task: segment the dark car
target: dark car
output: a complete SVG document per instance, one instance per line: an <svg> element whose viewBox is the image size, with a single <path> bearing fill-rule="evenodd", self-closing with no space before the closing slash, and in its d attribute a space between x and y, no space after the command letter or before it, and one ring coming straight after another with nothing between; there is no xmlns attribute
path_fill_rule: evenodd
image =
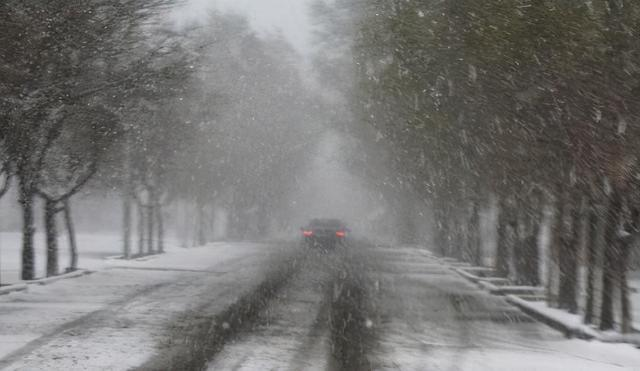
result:
<svg viewBox="0 0 640 371"><path fill-rule="evenodd" d="M307 226L301 228L303 234L304 242L309 248L318 248L331 249L344 244L347 234L350 231L342 221L335 219L313 219Z"/></svg>

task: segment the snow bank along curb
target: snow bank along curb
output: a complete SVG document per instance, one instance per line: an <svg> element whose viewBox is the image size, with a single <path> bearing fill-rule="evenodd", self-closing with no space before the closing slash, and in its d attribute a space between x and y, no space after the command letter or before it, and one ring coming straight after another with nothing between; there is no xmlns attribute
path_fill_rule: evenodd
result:
<svg viewBox="0 0 640 371"><path fill-rule="evenodd" d="M0 295L8 294L12 292L23 291L27 290L29 285L35 284L42 285L46 285L61 280L75 278L94 273L94 271L85 269L79 269L74 271L54 276L32 280L0 287ZM162 255L160 254L154 254L150 255L147 255L137 258L132 259L131 261L149 261ZM116 255L104 258L105 261L110 261L123 259L124 255Z"/></svg>
<svg viewBox="0 0 640 371"><path fill-rule="evenodd" d="M4 287L0 287L0 295L3 295L8 294L12 292L22 291L27 289L27 284L21 283L22 284L17 284L9 285Z"/></svg>
<svg viewBox="0 0 640 371"><path fill-rule="evenodd" d="M602 333L581 322L577 323L567 319L568 313L557 313L552 310L544 310L535 303L544 300L544 289L540 287L528 286L512 286L507 279L491 277L483 277L473 274L473 272L493 272L490 268L454 265L449 264L449 268L472 283L494 295L504 296L508 302L536 320L563 333L568 338L576 338L586 340L597 340L612 343L627 343L632 344L640 348L640 334L610 334Z"/></svg>
<svg viewBox="0 0 640 371"><path fill-rule="evenodd" d="M506 298L508 302L514 305L532 317L562 332L569 338L577 338L587 340L596 340L609 343L628 343L640 348L640 334L636 333L624 334L608 332L601 332L583 323L579 316L576 320L576 316L557 309L551 308L540 307L540 303L533 303L515 295L507 295Z"/></svg>
<svg viewBox="0 0 640 371"><path fill-rule="evenodd" d="M530 286L519 286L511 285L508 279L496 277L483 277L473 274L474 271L487 273L493 272L490 268L474 267L463 268L457 267L451 267L451 269L466 279L476 284L483 289L488 291L492 294L497 295L521 295L533 298L535 298L543 294L544 289L540 287Z"/></svg>
<svg viewBox="0 0 640 371"><path fill-rule="evenodd" d="M542 322L551 327L564 333L567 338L577 338L587 340L600 339L599 333L588 326L583 324L571 324L563 318L550 312L546 312L541 310L525 300L514 295L507 295L506 298L508 302L514 305L524 312L537 320Z"/></svg>
<svg viewBox="0 0 640 371"><path fill-rule="evenodd" d="M75 278L79 277L93 273L93 271L81 269L79 270L50 277L28 281L25 281L25 283L21 283L9 285L5 287L0 287L0 295L8 294L8 293L27 290L29 285L37 284L38 285L46 285L60 280L67 279Z"/></svg>
<svg viewBox="0 0 640 371"><path fill-rule="evenodd" d="M29 284L33 284L46 285L55 282L59 280L75 278L89 274L94 273L92 271L82 269L76 270L71 272L50 277L28 281L26 282Z"/></svg>
<svg viewBox="0 0 640 371"><path fill-rule="evenodd" d="M495 285L490 281L496 281L488 277L482 277L475 275L469 271L488 272L492 269L477 267L461 268L453 266L450 268L464 278L474 283L479 287L494 295L506 296L506 300L526 314L539 321L561 332L568 338L577 338L586 340L599 339L599 334L594 330L585 325L572 325L561 319L551 313L543 312L526 300L515 295L521 294L532 297L541 292L542 288L522 286L499 286ZM499 282L508 283L508 280L501 279Z"/></svg>

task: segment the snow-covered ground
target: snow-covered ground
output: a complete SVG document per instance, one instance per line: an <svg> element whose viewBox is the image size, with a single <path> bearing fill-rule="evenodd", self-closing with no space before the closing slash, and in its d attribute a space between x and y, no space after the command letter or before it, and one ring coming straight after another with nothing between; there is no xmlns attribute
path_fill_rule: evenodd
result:
<svg viewBox="0 0 640 371"><path fill-rule="evenodd" d="M328 340L327 313L324 287L331 278L329 270L324 268L322 263L328 260L325 255L314 259L305 261L300 273L291 282L265 310L258 323L250 333L238 338L224 348L208 366L208 370L236 370L240 371L263 370L327 370L330 345Z"/></svg>
<svg viewBox="0 0 640 371"><path fill-rule="evenodd" d="M493 371L510 370L640 370L640 351L630 344L611 344L598 341L568 340L560 333L540 323L533 321L500 297L483 292L436 261L419 251L385 249L379 252L384 265L395 269L386 268L380 280L381 296L385 299L380 301L381 315L384 319L377 331L380 339L378 350L373 354L379 369L400 370L489 370Z"/></svg>
<svg viewBox="0 0 640 371"><path fill-rule="evenodd" d="M612 344L596 341L568 340L560 333L528 317L502 298L484 292L457 275L424 249L412 247L369 247L350 253L332 253L299 259L297 273L266 301L260 315L247 317L246 324L212 353L211 369L330 369L336 361L336 348L342 356L366 359L372 369L391 370L640 370L640 351L629 344ZM101 266L95 273L42 286L30 285L27 291L0 296L0 370L88 370L99 369L122 370L138 367L192 343L189 338L195 326L210 324L241 298L247 297L292 250L278 245L249 243L216 243L193 249L170 248L167 254L131 261L114 259L98 262ZM365 338L353 336L360 331Z"/></svg>
<svg viewBox="0 0 640 371"><path fill-rule="evenodd" d="M73 279L58 281L47 286L31 285L26 292L16 292L0 297L0 368L15 370L53 369L60 370L85 369L128 369L142 364L161 347L166 328L180 314L215 298L218 310L222 310L244 292L259 283L280 248L265 244L239 243L233 244L217 243L192 249L170 248L168 253L139 261L97 260L88 266L101 269L92 274ZM113 250L105 250L100 256L113 255ZM100 241L99 246L106 246L108 241Z"/></svg>
<svg viewBox="0 0 640 371"><path fill-rule="evenodd" d="M78 233L77 238L79 253L79 267L92 270L103 268L105 264L105 258L121 254L121 239L119 235L113 234L98 234ZM0 283L5 284L17 283L20 279L21 251L21 234L17 232L0 232ZM46 253L44 233L37 233L35 237L35 246L36 278L45 276ZM59 239L59 265L61 273L68 266L70 260L67 245L66 236L62 235ZM176 245L169 240L168 249L175 249Z"/></svg>
<svg viewBox="0 0 640 371"><path fill-rule="evenodd" d="M584 313L572 314L565 310L550 307L546 301L539 301L529 302L516 298L512 298L521 304L543 314L547 317L563 324L568 328L574 329L585 334L598 338L598 337L612 340L625 338L635 344L640 342L640 335L634 334L619 336L612 332L610 333L601 334L596 327L583 324ZM629 274L630 299L632 312L633 326L635 330L640 330L640 271L635 271ZM616 307L616 311L621 310Z"/></svg>

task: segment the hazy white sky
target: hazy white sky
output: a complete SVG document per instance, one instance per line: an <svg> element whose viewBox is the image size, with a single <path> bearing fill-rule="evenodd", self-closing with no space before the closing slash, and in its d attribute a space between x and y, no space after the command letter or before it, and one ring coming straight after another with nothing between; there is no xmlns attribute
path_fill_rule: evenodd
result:
<svg viewBox="0 0 640 371"><path fill-rule="evenodd" d="M206 14L207 9L216 8L224 10L231 10L246 15L253 27L259 32L264 33L281 31L296 49L303 53L308 52L311 48L311 22L308 9L312 0L190 0L190 6L185 16L195 18Z"/></svg>
<svg viewBox="0 0 640 371"><path fill-rule="evenodd" d="M315 156L311 165L303 169L309 172L300 180L297 191L290 196L293 203L292 220L296 220L302 225L313 218L338 218L344 221L358 234L365 234L382 238L371 223L377 218L385 214L384 205L372 192L363 185L362 180L354 176L344 164L345 146L351 145L341 134L329 129L325 134L318 138Z"/></svg>

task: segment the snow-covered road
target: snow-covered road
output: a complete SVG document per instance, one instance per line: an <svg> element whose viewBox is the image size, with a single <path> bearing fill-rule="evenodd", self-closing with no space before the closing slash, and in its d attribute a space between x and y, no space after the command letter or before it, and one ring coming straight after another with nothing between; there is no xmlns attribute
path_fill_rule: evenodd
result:
<svg viewBox="0 0 640 371"><path fill-rule="evenodd" d="M325 254L310 252L291 279L276 292L258 314L246 318L241 325L231 325L224 329L231 335L210 349L208 370L491 370L640 370L640 350L625 344L608 344L566 339L558 332L530 319L500 297L490 295L469 284L444 266L425 249L372 246L353 246L352 252L338 251ZM194 342L207 341L195 338Z"/></svg>
<svg viewBox="0 0 640 371"><path fill-rule="evenodd" d="M32 331L41 335L29 340L30 331L13 331L17 339L24 335L25 344L0 363L8 369L123 369L159 370L170 369L249 370L633 370L640 370L640 351L627 344L609 344L565 339L560 333L530 319L501 298L478 290L444 266L426 250L406 247L378 247L362 244L352 246L347 250L324 253L273 249L276 253L266 253L264 245L239 245L219 255L217 263L210 260L215 254L205 249L187 259L173 259L172 269L167 269L168 261L132 262L79 279L42 288L49 296L38 291L12 295L13 299L0 301L0 310L19 320L13 311L21 311L33 322L41 325ZM116 271L132 284L118 300L103 300L104 292L90 292L90 287L111 278ZM80 313L67 324L50 329L34 318L39 295L54 318L61 313ZM52 293L83 288L84 300L74 301L74 311L52 299ZM29 327L26 320L12 324L14 329ZM12 332L4 329L5 338Z"/></svg>
<svg viewBox="0 0 640 371"><path fill-rule="evenodd" d="M27 292L14 293L0 297L0 368L10 370L124 370L139 366L153 355L163 351L169 341L167 327L171 326L187 312L193 318L196 309L215 298L215 305L208 307L212 311L222 311L244 293L251 290L264 279L266 272L289 251L279 245L240 243L236 244L214 244L194 249L175 249L166 254L137 261L114 260L107 263L108 268L80 278L60 281L46 286L30 286Z"/></svg>
<svg viewBox="0 0 640 371"><path fill-rule="evenodd" d="M327 263L331 257L319 255L315 258L302 261L302 268L268 305L256 320L250 331L239 334L237 339L223 348L222 350L209 365L209 370L321 370L327 369L329 350L327 320L327 302L326 293L331 281L333 271Z"/></svg>

